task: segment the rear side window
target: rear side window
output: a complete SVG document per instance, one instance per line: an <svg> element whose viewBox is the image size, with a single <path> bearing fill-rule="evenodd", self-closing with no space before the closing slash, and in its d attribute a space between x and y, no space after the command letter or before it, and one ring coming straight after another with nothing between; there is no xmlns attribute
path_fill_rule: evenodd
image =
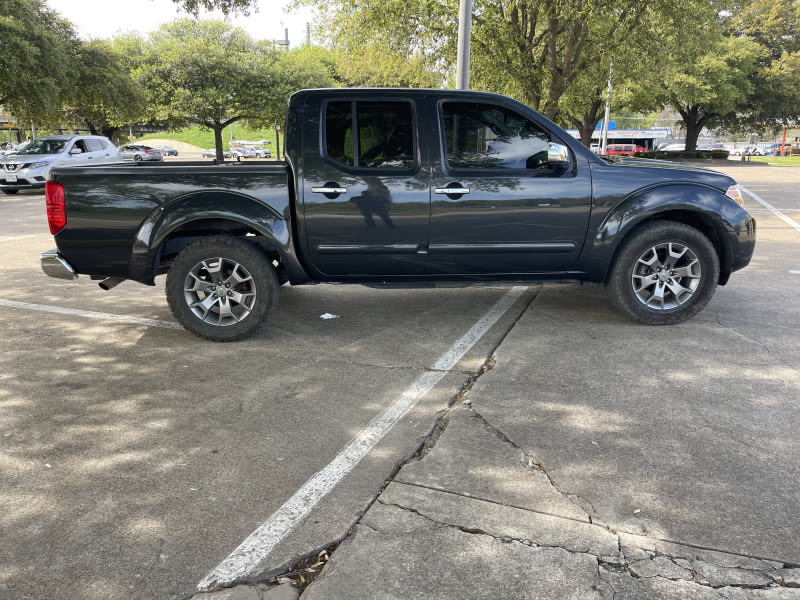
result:
<svg viewBox="0 0 800 600"><path fill-rule="evenodd" d="M85 142L89 152L95 152L104 151L105 147L102 141L98 139L86 139Z"/></svg>
<svg viewBox="0 0 800 600"><path fill-rule="evenodd" d="M413 168L417 163L413 111L410 103L402 101L330 101L325 106L325 134L324 147L326 156L335 161L349 167L364 169L391 169L408 170Z"/></svg>

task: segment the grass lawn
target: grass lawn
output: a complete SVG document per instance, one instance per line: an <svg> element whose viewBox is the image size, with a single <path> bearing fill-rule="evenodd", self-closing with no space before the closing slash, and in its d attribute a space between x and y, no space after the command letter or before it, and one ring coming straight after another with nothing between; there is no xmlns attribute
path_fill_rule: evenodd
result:
<svg viewBox="0 0 800 600"><path fill-rule="evenodd" d="M198 127L192 127L184 129L150 134L137 138L136 143L144 143L149 139L169 139L194 145L203 149L214 148L214 133L210 130ZM258 141L264 139L272 142L267 147L274 152L276 147L275 142L275 131L271 128L254 130L245 128L235 123L232 127L234 140ZM231 138L231 127L227 127L223 132L223 146L227 151Z"/></svg>
<svg viewBox="0 0 800 600"><path fill-rule="evenodd" d="M766 163L777 166L800 166L800 156L783 157L773 156L753 156L749 158L753 162L759 162Z"/></svg>

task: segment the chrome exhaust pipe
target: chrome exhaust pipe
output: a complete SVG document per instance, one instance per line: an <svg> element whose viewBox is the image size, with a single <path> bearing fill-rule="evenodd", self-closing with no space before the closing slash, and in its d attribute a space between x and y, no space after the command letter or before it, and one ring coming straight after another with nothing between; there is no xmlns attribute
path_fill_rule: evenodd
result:
<svg viewBox="0 0 800 600"><path fill-rule="evenodd" d="M126 279L111 277L105 279L98 284L100 288L107 291L113 288L124 281Z"/></svg>

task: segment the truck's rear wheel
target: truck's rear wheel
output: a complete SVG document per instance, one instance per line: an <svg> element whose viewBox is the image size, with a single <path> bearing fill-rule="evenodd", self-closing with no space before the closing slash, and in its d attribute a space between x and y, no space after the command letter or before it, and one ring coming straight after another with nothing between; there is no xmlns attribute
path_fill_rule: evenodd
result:
<svg viewBox="0 0 800 600"><path fill-rule="evenodd" d="M643 226L626 241L617 256L606 283L606 288L612 302L624 313L635 320L649 325L663 325L680 323L692 317L705 307L715 292L719 276L719 261L715 248L704 234L690 226L672 221L658 221Z"/></svg>
<svg viewBox="0 0 800 600"><path fill-rule="evenodd" d="M264 253L254 245L240 239L228 236L213 236L187 246L174 261L168 273L166 287L168 302L175 317L186 329L203 338L213 341L235 341L250 335L272 312L277 304L279 284L275 269Z"/></svg>

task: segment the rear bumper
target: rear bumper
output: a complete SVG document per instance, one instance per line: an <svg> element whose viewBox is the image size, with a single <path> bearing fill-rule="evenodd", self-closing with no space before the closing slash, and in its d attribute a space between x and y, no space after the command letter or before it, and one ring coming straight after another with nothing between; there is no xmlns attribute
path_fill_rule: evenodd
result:
<svg viewBox="0 0 800 600"><path fill-rule="evenodd" d="M78 279L78 274L65 258L59 253L57 248L49 251L45 252L40 255L40 261L41 267L45 274L51 277L69 280L74 280Z"/></svg>

